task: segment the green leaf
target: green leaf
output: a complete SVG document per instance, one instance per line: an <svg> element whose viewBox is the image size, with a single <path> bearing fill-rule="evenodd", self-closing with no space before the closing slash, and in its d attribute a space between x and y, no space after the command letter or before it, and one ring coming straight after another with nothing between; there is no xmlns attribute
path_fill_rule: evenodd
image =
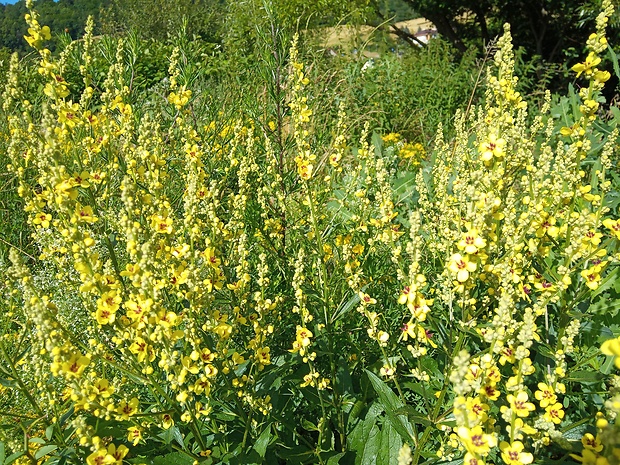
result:
<svg viewBox="0 0 620 465"><path fill-rule="evenodd" d="M19 458L23 456L25 454L24 451L20 451L12 454L8 457L6 459L4 463L4 465L9 465L11 464Z"/></svg>
<svg viewBox="0 0 620 465"><path fill-rule="evenodd" d="M267 447L271 438L271 425L267 425L267 427L263 430L258 438L255 442L253 449L258 453L261 458L264 458L266 453Z"/></svg>
<svg viewBox="0 0 620 465"><path fill-rule="evenodd" d="M0 464L3 464L5 460L6 456L5 451L5 447L4 442L1 442L0 440Z"/></svg>
<svg viewBox="0 0 620 465"><path fill-rule="evenodd" d="M317 426L308 420L304 418L303 420L302 418L302 426L305 430L310 431L320 431L318 427L319 426Z"/></svg>
<svg viewBox="0 0 620 465"><path fill-rule="evenodd" d="M620 68L617 54L615 52L612 47L608 43L608 50L610 54L611 60L613 64L613 68L615 73L618 78L620 78Z"/></svg>
<svg viewBox="0 0 620 465"><path fill-rule="evenodd" d="M334 455L332 456L327 460L326 465L338 465L340 460L345 454L345 452L341 452Z"/></svg>
<svg viewBox="0 0 620 465"><path fill-rule="evenodd" d="M384 407L387 415L392 425L400 435L404 441L414 443L414 432L411 424L405 415L398 415L394 413L405 405L388 386L379 378L371 372L365 369L365 371L372 384L375 391L378 395L380 400Z"/></svg>
<svg viewBox="0 0 620 465"><path fill-rule="evenodd" d="M377 465L377 458L380 451L381 445L381 439L380 432L379 428L374 424L370 431L366 442L364 448L361 459L361 465Z"/></svg>
<svg viewBox="0 0 620 465"><path fill-rule="evenodd" d="M48 446L44 446L37 450L35 454L35 459L39 459L52 452L58 448L58 446L56 445L46 445Z"/></svg>
<svg viewBox="0 0 620 465"><path fill-rule="evenodd" d="M602 374L603 373L584 370L579 370L569 374L567 378L566 377L567 381L583 383L593 383L601 380L606 376Z"/></svg>
<svg viewBox="0 0 620 465"><path fill-rule="evenodd" d="M174 452L164 456L156 457L153 461L153 465L190 465L193 463L193 459L189 456L185 454L178 452Z"/></svg>
<svg viewBox="0 0 620 465"><path fill-rule="evenodd" d="M396 430L392 426L390 422L387 422L382 425L381 434L381 443L379 453L377 460L377 464L394 465L398 464L398 454L402 446L403 442Z"/></svg>
<svg viewBox="0 0 620 465"><path fill-rule="evenodd" d="M348 439L349 447L353 450L357 452L357 456L360 457L363 452L370 433L372 429L376 423L376 418L372 417L359 422L356 426L351 432Z"/></svg>

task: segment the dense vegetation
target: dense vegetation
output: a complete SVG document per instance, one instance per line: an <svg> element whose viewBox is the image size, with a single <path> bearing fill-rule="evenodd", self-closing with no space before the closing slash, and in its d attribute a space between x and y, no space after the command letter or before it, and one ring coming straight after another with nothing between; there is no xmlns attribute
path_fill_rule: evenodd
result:
<svg viewBox="0 0 620 465"><path fill-rule="evenodd" d="M620 71L608 30L615 14L610 2L602 2L573 58L539 78L537 63L513 47L512 28L488 22L487 33L502 32L492 48L482 54L472 33L469 49L440 38L415 49L378 29L369 40L352 35L329 51L322 46L324 27L345 16L353 22L379 22L399 5L395 2L262 1L228 2L111 0L100 30L89 20L81 37L57 36L31 2L26 8L24 36L32 52L12 55L4 78L0 121L0 464L343 464L549 464L619 465L620 452L620 179L618 167L620 109L604 95ZM501 11L482 1L485 14ZM553 10L554 20L573 13ZM559 84L564 71L573 83Z"/></svg>

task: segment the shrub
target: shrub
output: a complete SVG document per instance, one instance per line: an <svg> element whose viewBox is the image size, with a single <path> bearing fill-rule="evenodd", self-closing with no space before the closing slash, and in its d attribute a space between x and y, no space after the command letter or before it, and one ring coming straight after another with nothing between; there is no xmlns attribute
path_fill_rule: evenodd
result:
<svg viewBox="0 0 620 465"><path fill-rule="evenodd" d="M541 114L533 114L515 87L513 52L508 28L499 42L483 105L457 114L454 141L445 141L440 130L428 160L421 161L394 136L379 138L367 124L359 140L351 141L346 104L341 104L332 132L321 133L320 110L308 95L309 75L293 43L288 55L287 78L275 85L273 113L256 115L239 105L234 114L209 112L209 97L193 92L177 48L171 55L164 100L134 101L126 80L123 40L99 94L92 86L92 36L83 39L81 76L85 91L71 101L62 63L44 49L42 31L34 11L28 16L30 41L38 52L46 96L39 106L22 98L18 62L13 59L3 101L10 137L8 153L39 255L32 270L14 249L6 274L2 318L3 445L13 454L4 462L85 463L414 463L463 459L472 465L501 460L510 465L570 456L585 463L616 463L618 430L613 420L618 412L620 343L617 321L619 225L614 160L618 144L617 122L599 119L600 90L610 75L597 67L606 45L604 29L612 8L607 1L589 42L589 57L572 67L587 85L552 109L549 95Z"/></svg>

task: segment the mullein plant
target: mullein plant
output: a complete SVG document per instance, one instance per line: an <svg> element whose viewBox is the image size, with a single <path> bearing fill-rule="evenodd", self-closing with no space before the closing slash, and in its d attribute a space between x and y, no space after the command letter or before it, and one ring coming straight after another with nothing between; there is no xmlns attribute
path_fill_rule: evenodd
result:
<svg viewBox="0 0 620 465"><path fill-rule="evenodd" d="M584 463L611 464L618 462L616 415L619 410L618 377L607 377L613 393L589 419L571 405L580 332L588 315L574 310L609 280L618 263L619 221L606 205L618 136L616 128L604 137L597 129L601 88L611 75L599 68L611 6L605 1L584 62L572 68L585 81L573 119L560 128L550 114L550 95L541 112L532 112L517 90L509 28L500 40L483 105L456 116L456 138L450 143L438 135L436 147L426 155L422 145L402 143L396 134L373 138L367 124L353 143L345 101L340 105L331 145L317 145L310 73L300 58L296 37L290 49L285 111L263 122L243 114L203 122L193 109L198 99L182 74L183 50L172 52L163 114L142 110L126 82L122 39L101 91L94 86L91 71L94 43L90 21L83 41L80 71L85 89L78 101L71 100L70 85L63 76L66 54L56 60L44 45L50 34L28 2L28 41L40 56L38 71L44 80L44 102L36 107L22 94L18 59L13 57L2 100L10 132L9 154L39 256L26 258L13 250L7 275L5 328L0 347L15 402L7 416L19 422L23 437L7 437L8 445L26 463L64 454L87 464L140 463L156 443L193 463L229 462L236 454L250 464L295 452L301 463L336 463L351 451L359 455L388 454L392 463L461 459L472 465L501 461L511 465L531 463L554 444ZM376 391L379 408L369 409L368 390L351 375L365 375ZM403 172L415 182L407 196L393 186ZM602 353L620 359L620 342L614 338L602 345ZM576 443L563 433L591 423ZM31 436L45 437L46 448L32 447ZM40 278L41 270L54 278L52 284ZM17 333L23 338L15 348L9 345Z"/></svg>

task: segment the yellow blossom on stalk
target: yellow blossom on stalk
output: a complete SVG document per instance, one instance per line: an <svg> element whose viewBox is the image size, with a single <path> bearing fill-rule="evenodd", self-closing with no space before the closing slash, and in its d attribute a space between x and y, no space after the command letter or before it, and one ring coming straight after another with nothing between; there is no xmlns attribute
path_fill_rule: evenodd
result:
<svg viewBox="0 0 620 465"><path fill-rule="evenodd" d="M534 412L536 408L534 404L528 401L528 394L524 391L520 391L515 395L509 394L507 397L507 401L509 402L511 410L519 417L525 417L529 416L530 412Z"/></svg>
<svg viewBox="0 0 620 465"><path fill-rule="evenodd" d="M616 239L620 240L620 218L615 220L613 220L609 218L607 218L602 222L603 226L604 226L609 229L616 238Z"/></svg>
<svg viewBox="0 0 620 465"><path fill-rule="evenodd" d="M140 297L134 297L136 301L132 300L127 301L124 305L126 310L126 316L134 322L145 321L147 317L150 312L151 307L153 303L152 298L144 299Z"/></svg>
<svg viewBox="0 0 620 465"><path fill-rule="evenodd" d="M129 402L123 400L117 405L116 412L119 416L121 420L128 420L131 416L135 415L138 411L139 402L137 398L133 397Z"/></svg>
<svg viewBox="0 0 620 465"><path fill-rule="evenodd" d="M544 383L538 383L538 390L534 393L535 397L539 402L540 408L546 408L548 405L553 404L557 401L557 397L554 392L553 388Z"/></svg>
<svg viewBox="0 0 620 465"><path fill-rule="evenodd" d="M168 429L174 425L174 421L171 415L167 413L162 416L162 425L163 429Z"/></svg>
<svg viewBox="0 0 620 465"><path fill-rule="evenodd" d="M480 397L476 397L472 398L467 398L466 401L465 408L467 412L469 424L482 424L487 420L490 407L488 404L484 403Z"/></svg>
<svg viewBox="0 0 620 465"><path fill-rule="evenodd" d="M72 223L86 223L91 224L97 222L98 218L94 216L92 207L88 206L82 206L78 204L76 208L75 212L71 219Z"/></svg>
<svg viewBox="0 0 620 465"><path fill-rule="evenodd" d="M601 62L601 58L594 52L590 52L583 63L579 63L574 65L571 69L577 73L578 78L583 72L587 78L591 77L594 71L596 66Z"/></svg>
<svg viewBox="0 0 620 465"><path fill-rule="evenodd" d="M256 360L260 367L261 366L267 365L271 364L270 355L270 348L268 347L263 347L265 348L260 348L256 350L255 355Z"/></svg>
<svg viewBox="0 0 620 465"><path fill-rule="evenodd" d="M171 234L173 231L173 219L169 217L163 217L159 215L153 215L151 219L151 226L156 233L161 234Z"/></svg>
<svg viewBox="0 0 620 465"><path fill-rule="evenodd" d="M50 227L50 223L52 219L52 215L47 213L42 212L38 212L34 217L32 221L32 223L43 228L48 228Z"/></svg>
<svg viewBox="0 0 620 465"><path fill-rule="evenodd" d="M79 378L90 363L90 358L81 354L74 354L65 362L60 366L66 376L70 377Z"/></svg>
<svg viewBox="0 0 620 465"><path fill-rule="evenodd" d="M483 238L479 236L479 231L475 228L470 228L467 232L463 233L462 238L457 244L457 248L463 251L467 254L476 254L479 250L486 247L486 242Z"/></svg>
<svg viewBox="0 0 620 465"><path fill-rule="evenodd" d="M487 138L487 139L480 143L478 150L480 154L481 159L486 162L490 162L493 158L500 159L505 156L505 151L506 141L495 134L491 133Z"/></svg>
<svg viewBox="0 0 620 465"><path fill-rule="evenodd" d="M620 369L620 337L614 339L610 339L604 342L601 346L601 352L605 355L612 356L616 357L614 361L616 367Z"/></svg>
<svg viewBox="0 0 620 465"><path fill-rule="evenodd" d="M478 425L472 428L468 428L463 426L458 428L457 433L466 449L472 454L480 456L486 456L489 452L491 448L497 446L497 440L495 435L485 433L480 425Z"/></svg>
<svg viewBox="0 0 620 465"><path fill-rule="evenodd" d="M373 298L363 292L363 291L359 291L358 296L359 294L360 302L364 305L372 305L377 303L376 299Z"/></svg>
<svg viewBox="0 0 620 465"><path fill-rule="evenodd" d="M468 256L463 256L459 253L452 255L449 263L448 268L451 272L455 273L457 281L461 283L465 282L469 277L470 273L476 270L476 263L470 260Z"/></svg>
<svg viewBox="0 0 620 465"><path fill-rule="evenodd" d="M559 403L555 403L555 404L547 406L545 410L545 414L543 416L546 421L552 422L556 424L560 424L565 414L563 410L563 406Z"/></svg>
<svg viewBox="0 0 620 465"><path fill-rule="evenodd" d="M310 345L313 334L311 331L297 324L296 331L296 341L302 349Z"/></svg>
<svg viewBox="0 0 620 465"><path fill-rule="evenodd" d="M113 444L109 444L107 450L108 455L113 457L115 460L114 465L122 465L123 459L127 454L129 450L126 446L122 445L118 446L118 448Z"/></svg>
<svg viewBox="0 0 620 465"><path fill-rule="evenodd" d="M93 401L95 396L98 396L102 398L109 398L113 394L115 390L113 386L111 386L108 380L104 378L105 379L100 379L95 382L92 387L94 395L92 399Z"/></svg>
<svg viewBox="0 0 620 465"><path fill-rule="evenodd" d="M95 314L98 324L103 325L110 324L115 321L115 315L122 301L121 296L117 294L117 290L111 290L104 293L97 301L97 309Z"/></svg>
<svg viewBox="0 0 620 465"><path fill-rule="evenodd" d="M171 92L168 97L169 103L174 104L178 111L187 104L192 94L191 90L181 89L179 93Z"/></svg>
<svg viewBox="0 0 620 465"><path fill-rule="evenodd" d="M582 270L580 274L583 278L588 288L595 290L598 288L601 280L601 276L600 274L607 261L599 261L598 263L588 269Z"/></svg>
<svg viewBox="0 0 620 465"><path fill-rule="evenodd" d="M590 433L585 433L581 440L582 444L585 449L588 449L598 453L602 451L604 447L598 435L596 437Z"/></svg>
<svg viewBox="0 0 620 465"><path fill-rule="evenodd" d="M529 464L533 462L533 456L531 453L523 452L524 446L520 441L516 441L511 444L504 441L500 443L501 456L504 461L507 465L525 465Z"/></svg>
<svg viewBox="0 0 620 465"><path fill-rule="evenodd" d="M79 104L70 102L61 107L59 111L58 120L59 123L71 128L75 127L79 121L77 113L79 110Z"/></svg>
<svg viewBox="0 0 620 465"><path fill-rule="evenodd" d="M129 441L135 446L141 441L142 437L142 433L140 428L133 426L132 426L127 429L128 433L128 441Z"/></svg>
<svg viewBox="0 0 620 465"><path fill-rule="evenodd" d="M116 463L115 457L109 454L107 448L101 448L89 455L86 460L86 465L101 465L112 464Z"/></svg>
<svg viewBox="0 0 620 465"><path fill-rule="evenodd" d="M493 386L495 385L487 384L480 388L479 393L483 396L492 401L494 401L498 399L500 395L500 391Z"/></svg>

